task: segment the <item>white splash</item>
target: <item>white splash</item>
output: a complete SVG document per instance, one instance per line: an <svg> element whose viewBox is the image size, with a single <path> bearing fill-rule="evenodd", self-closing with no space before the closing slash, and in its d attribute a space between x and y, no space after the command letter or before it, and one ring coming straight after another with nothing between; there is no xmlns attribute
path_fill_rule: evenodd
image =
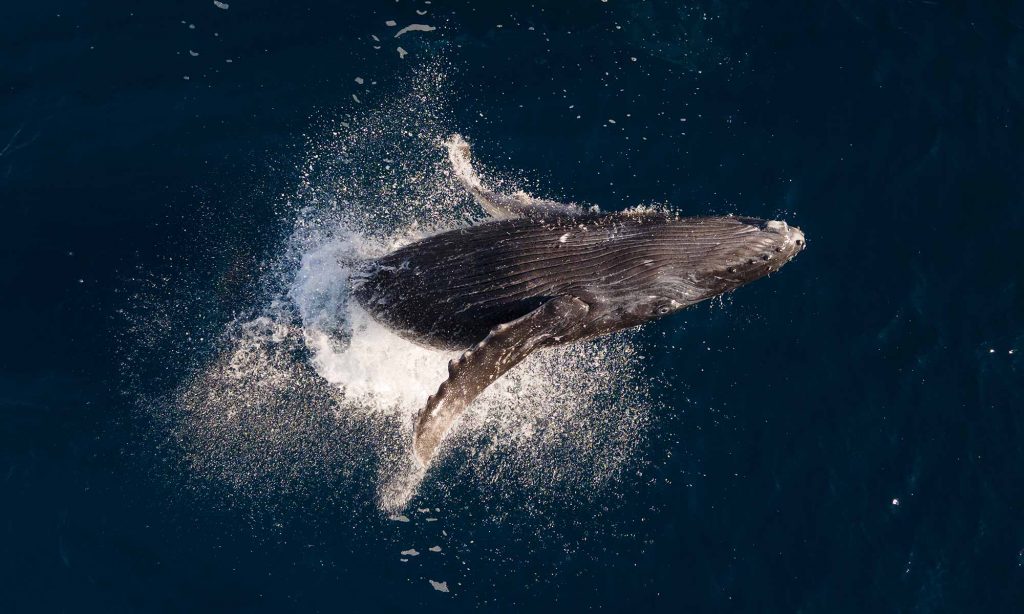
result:
<svg viewBox="0 0 1024 614"><path fill-rule="evenodd" d="M444 70L422 71L408 94L347 120L342 131L335 120L311 141L301 183L290 201L292 230L279 261L267 266L271 291L258 317L235 323L224 335L221 355L180 390L177 438L193 470L260 495L297 490L306 481L329 480L333 491L349 488L352 500L366 499L362 491L371 490L378 507L400 523L410 519L400 513L416 495L424 478L442 475L446 485L469 484L474 497L489 489L526 490L526 496L575 497L598 490L626 466L644 433L650 406L643 380L636 376L635 353L628 335L537 352L488 389L465 413L426 474L412 459L411 440L412 419L446 376L446 362L457 354L418 347L378 323L349 298L350 281L362 262L428 234L464 225L483 216L452 172L443 143L453 131L444 117Z"/></svg>
<svg viewBox="0 0 1024 614"><path fill-rule="evenodd" d="M321 245L312 247L302 255L300 265L288 294L302 319L305 343L313 353L313 365L324 379L344 390L346 397L368 411L382 411L394 415L405 407L416 407L435 391L446 372L447 361L454 355L423 348L401 338L377 322L353 301L349 301L349 284L354 265L362 259L385 251L372 241L341 227L335 236L325 236Z"/></svg>

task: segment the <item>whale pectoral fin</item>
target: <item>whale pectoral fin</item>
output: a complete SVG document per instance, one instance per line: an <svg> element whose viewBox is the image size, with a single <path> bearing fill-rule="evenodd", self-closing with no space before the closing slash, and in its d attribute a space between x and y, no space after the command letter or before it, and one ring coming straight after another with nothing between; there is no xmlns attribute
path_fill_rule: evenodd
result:
<svg viewBox="0 0 1024 614"><path fill-rule="evenodd" d="M512 194L502 194L486 188L472 166L470 148L467 142L459 135L455 133L446 143L450 162L456 176L466 189L489 215L496 218L505 218L538 215L575 215L582 212L581 207L549 200L535 198L523 192Z"/></svg>
<svg viewBox="0 0 1024 614"><path fill-rule="evenodd" d="M494 328L484 340L449 363L449 377L428 400L426 405L418 414L414 428L413 447L416 456L422 465L426 466L442 439L469 404L492 383L536 349L554 343L573 332L582 322L589 309L588 305L577 297L561 296L548 301L535 310L517 319Z"/></svg>

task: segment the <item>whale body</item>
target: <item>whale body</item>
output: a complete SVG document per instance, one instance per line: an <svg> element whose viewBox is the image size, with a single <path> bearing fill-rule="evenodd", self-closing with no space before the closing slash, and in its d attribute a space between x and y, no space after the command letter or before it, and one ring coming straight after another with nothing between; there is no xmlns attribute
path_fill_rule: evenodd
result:
<svg viewBox="0 0 1024 614"><path fill-rule="evenodd" d="M576 342L634 327L737 288L778 270L807 246L803 232L784 222L734 216L685 217L664 211L640 210L605 214L522 194L502 195L485 188L470 165L468 145L457 136L449 144L449 155L459 179L491 216L488 221L424 238L365 264L353 282L353 296L373 317L404 337L422 345L465 352L449 364L449 376L416 417L413 449L419 462L426 465L461 413L485 388L534 351L545 347Z"/></svg>

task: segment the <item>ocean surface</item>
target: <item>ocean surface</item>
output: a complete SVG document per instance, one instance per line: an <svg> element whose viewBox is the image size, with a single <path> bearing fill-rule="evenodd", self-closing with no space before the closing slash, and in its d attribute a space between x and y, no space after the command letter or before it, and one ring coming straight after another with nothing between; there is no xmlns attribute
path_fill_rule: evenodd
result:
<svg viewBox="0 0 1024 614"><path fill-rule="evenodd" d="M0 612L432 612L436 611L881 612L1020 612L1024 607L1024 8L1021 2L668 2L614 0L514 3L455 1L294 1L6 3L0 11L0 312L4 328L0 368ZM688 215L732 213L788 221L807 233L808 249L774 276L636 331L532 357L480 399L425 476L408 466L410 419L444 376L448 354L412 346L376 324L347 300L347 279L355 262L428 234L483 219L450 172L443 142L455 133L469 140L482 175L497 187L614 210L663 206Z"/></svg>

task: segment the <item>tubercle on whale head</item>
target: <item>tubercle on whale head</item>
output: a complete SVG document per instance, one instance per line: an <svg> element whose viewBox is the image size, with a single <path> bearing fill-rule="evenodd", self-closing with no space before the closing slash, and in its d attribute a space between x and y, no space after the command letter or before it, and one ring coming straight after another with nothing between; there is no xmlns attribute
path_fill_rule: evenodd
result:
<svg viewBox="0 0 1024 614"><path fill-rule="evenodd" d="M705 294L705 298L728 292L746 284L776 272L807 247L806 237L800 229L780 220L763 220L752 218L734 218L739 225L734 237L725 238L707 254L694 275L694 287Z"/></svg>

